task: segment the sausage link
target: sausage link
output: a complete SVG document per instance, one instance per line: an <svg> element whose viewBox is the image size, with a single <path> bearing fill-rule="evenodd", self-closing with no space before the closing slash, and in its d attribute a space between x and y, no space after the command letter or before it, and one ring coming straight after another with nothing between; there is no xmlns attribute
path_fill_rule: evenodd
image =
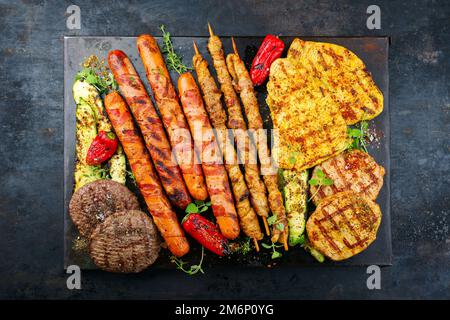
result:
<svg viewBox="0 0 450 320"><path fill-rule="evenodd" d="M189 192L194 199L201 200L205 200L208 196L201 165L199 163L195 152L193 143L185 117L180 106L179 101L161 52L155 39L149 35L142 35L138 37L137 44L142 61L146 71L147 78L150 84L165 127L177 160L180 167Z"/></svg>
<svg viewBox="0 0 450 320"><path fill-rule="evenodd" d="M263 135L262 139L254 139L254 141L258 140L257 144L257 148L263 172L272 172L272 174L264 174L263 177L265 185L268 191L270 208L273 214L277 216L277 221L272 230L272 241L275 242L287 236L288 232L288 223L281 193L278 187L278 176L273 168L271 168L271 162L266 160L270 159L270 154L267 148L267 138L264 130L258 132ZM244 63L237 54L229 54L227 57L227 65L233 78L233 82L240 95L244 108L249 128L256 130L263 129L263 121L259 109L259 107L252 81ZM280 223L284 226L283 231L278 227Z"/></svg>
<svg viewBox="0 0 450 320"><path fill-rule="evenodd" d="M209 150L219 150L213 131L203 104L202 97L193 77L190 73L183 73L178 80L178 87L183 108L185 114L194 137L194 142L196 150L200 153L202 162L202 167L205 174L207 187L211 200L213 212L216 218L222 233L227 239L235 239L239 234L240 230L236 211L234 205L226 171L222 163L216 159L205 159ZM207 139L203 139L203 134L207 135Z"/></svg>
<svg viewBox="0 0 450 320"><path fill-rule="evenodd" d="M233 129L239 129L246 130L246 125L243 117L239 100L235 91L231 77L227 68L221 41L215 34L209 38L207 47L211 55L220 85L220 88L224 95L224 98L228 113L228 128ZM267 217L269 212L269 207L265 187L259 175L259 167L255 164L250 164L241 157L241 162L244 163L245 175L245 180L250 191L252 204L259 216ZM249 150L250 142L238 147L239 154L243 157L251 154Z"/></svg>
<svg viewBox="0 0 450 320"><path fill-rule="evenodd" d="M178 207L183 209L187 207L191 200L179 168L172 152L162 124L140 78L128 57L122 51L114 50L109 53L108 58L108 62L111 69L123 95L140 129L147 147L160 178L163 186L171 202Z"/></svg>
<svg viewBox="0 0 450 320"><path fill-rule="evenodd" d="M161 233L168 246L169 250L177 257L184 256L189 250L189 244L179 223L176 215L162 189L157 175L151 162L143 141L141 140L125 102L118 92L112 92L105 97L105 108L130 164L131 169L144 199L158 229Z"/></svg>

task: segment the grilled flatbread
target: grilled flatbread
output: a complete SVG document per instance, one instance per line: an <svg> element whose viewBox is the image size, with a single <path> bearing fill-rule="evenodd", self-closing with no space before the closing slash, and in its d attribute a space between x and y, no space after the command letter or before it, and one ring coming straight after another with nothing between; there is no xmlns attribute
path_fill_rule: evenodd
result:
<svg viewBox="0 0 450 320"><path fill-rule="evenodd" d="M381 220L381 212L379 206L370 199L363 195L357 194L353 192L341 192L324 198L309 219L306 226L308 237L313 247L329 258L336 261L347 259L365 250L376 238L377 233Z"/></svg>
<svg viewBox="0 0 450 320"><path fill-rule="evenodd" d="M314 195L313 200L316 205L324 198L338 192L347 191L351 191L362 194L375 201L383 184L383 179L385 172L384 168L376 163L376 161L368 154L360 150L355 149L347 151L327 160L314 168L312 178L318 178L317 173L320 169L329 178L333 180L333 184L329 186L321 186L319 189L317 185L311 186L311 194Z"/></svg>

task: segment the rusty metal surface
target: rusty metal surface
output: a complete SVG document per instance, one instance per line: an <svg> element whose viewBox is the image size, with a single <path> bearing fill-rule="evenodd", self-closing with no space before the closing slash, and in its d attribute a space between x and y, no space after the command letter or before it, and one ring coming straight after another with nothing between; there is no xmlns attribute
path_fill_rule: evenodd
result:
<svg viewBox="0 0 450 320"><path fill-rule="evenodd" d="M75 75L81 69L80 64L84 58L93 54L106 60L107 52L113 49L123 50L128 55L135 66L150 94L148 83L137 49L135 37L66 37L64 43L65 48L64 61L64 200L65 207L64 216L64 266L75 264L85 269L91 269L95 268L86 251L78 248L80 244L77 232L68 215L67 210L73 187L73 173L75 158L75 105L71 91ZM369 152L386 170L384 185L377 200L381 208L383 216L377 239L366 251L348 260L337 263L327 262L322 265L348 266L353 265L390 265L392 261L390 200L390 137L388 56L389 38L385 37L343 37L339 38L323 37L303 37L303 39L335 43L348 48L361 58L373 76L374 80L384 94L384 112L372 121L376 129L383 133L378 147L369 147ZM270 249L264 252L243 257L233 257L229 259L223 259L207 254L205 263L210 268L221 266L232 268L238 264L251 267L263 267L270 263ZM185 62L190 65L193 54L192 41L195 40L206 60L210 58L206 48L207 37L173 37L175 49L182 55ZM293 247L276 262L279 267L286 266L294 267L309 266L322 266L301 248ZM262 40L262 37L235 37L239 52L245 61L249 59L246 55L253 47L257 48ZM264 85L258 89L258 98L262 115L266 128L271 128L270 112L265 102L266 93ZM174 265L169 262L167 253L162 255L151 269L155 272L159 269L173 269ZM184 260L195 262L200 253L198 246L193 245L193 249ZM231 52L231 42L229 37L222 37L225 53ZM293 37L281 37L289 47ZM175 85L178 77L177 73L171 73L172 79ZM268 243L270 239L266 238L262 241ZM179 216L183 216L183 212L179 212Z"/></svg>

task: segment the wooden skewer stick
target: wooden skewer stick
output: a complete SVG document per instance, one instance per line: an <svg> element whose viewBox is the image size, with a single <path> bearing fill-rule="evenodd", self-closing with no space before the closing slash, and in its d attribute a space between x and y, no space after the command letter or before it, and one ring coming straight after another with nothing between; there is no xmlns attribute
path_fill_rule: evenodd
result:
<svg viewBox="0 0 450 320"><path fill-rule="evenodd" d="M286 233L284 231L283 234L283 242L285 251L288 251L288 246Z"/></svg>
<svg viewBox="0 0 450 320"><path fill-rule="evenodd" d="M234 53L234 55L235 53L238 58L239 56L239 55L236 44L234 40L234 37L231 37L232 45Z"/></svg>
<svg viewBox="0 0 450 320"><path fill-rule="evenodd" d="M196 54L200 54L199 50L195 42L196 41L193 41L193 45L195 53Z"/></svg>
<svg viewBox="0 0 450 320"><path fill-rule="evenodd" d="M253 238L253 241L257 252L259 252L260 251L258 242L256 238Z"/></svg>
<svg viewBox="0 0 450 320"><path fill-rule="evenodd" d="M263 219L265 229L267 237L268 236L270 236L270 230L268 224L267 219L266 217L262 217Z"/></svg>
<svg viewBox="0 0 450 320"><path fill-rule="evenodd" d="M209 22L208 23L208 28L210 36L214 36L214 35L213 31Z"/></svg>

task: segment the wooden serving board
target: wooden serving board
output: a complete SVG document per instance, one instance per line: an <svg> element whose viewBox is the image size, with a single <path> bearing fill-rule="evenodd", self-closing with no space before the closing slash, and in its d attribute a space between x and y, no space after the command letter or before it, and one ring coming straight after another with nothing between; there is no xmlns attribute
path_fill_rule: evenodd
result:
<svg viewBox="0 0 450 320"><path fill-rule="evenodd" d="M264 249L259 253L251 252L245 256L239 255L223 258L219 258L210 253L206 253L204 265L205 270L216 266L227 266L231 267L242 266L262 267L275 262L277 266L338 266L361 265L391 265L392 256L390 203L390 137L388 55L389 37L346 37L340 38L318 37L313 38L298 36L302 39L334 43L344 46L359 56L364 62L384 96L384 112L371 122L381 134L379 146L369 146L369 152L386 170L383 187L377 200L383 215L377 238L366 251L348 260L336 263L330 261L320 264L300 247L292 247L279 259L271 261L270 250ZM150 93L149 87L136 45L136 37L65 37L64 46L64 161L64 266L77 265L84 269L96 269L87 252L86 243L81 239L68 214L68 205L73 192L74 180L73 176L75 159L75 116L76 106L73 99L72 91L75 75L81 68L80 64L88 56L95 55L106 60L109 51L115 49L123 50L130 58ZM174 47L183 57L185 63L190 66L193 53L192 41L195 41L204 57L209 61L210 57L206 48L208 37L173 37ZM262 37L235 37L236 43L241 56L246 62L251 62L251 56L262 42ZM272 128L269 110L265 102L267 93L264 85L257 89L261 112L266 128ZM175 265L171 263L169 253L165 251L148 272L160 269L175 269ZM191 252L182 260L197 263L200 256L200 247L190 238ZM229 37L221 37L226 54L231 52L231 41ZM288 49L294 37L281 37ZM171 73L172 79L176 86L178 75L175 73ZM261 240L266 243L270 243L269 236ZM179 218L184 216L184 212L179 212ZM161 47L161 38L157 38L160 45Z"/></svg>

